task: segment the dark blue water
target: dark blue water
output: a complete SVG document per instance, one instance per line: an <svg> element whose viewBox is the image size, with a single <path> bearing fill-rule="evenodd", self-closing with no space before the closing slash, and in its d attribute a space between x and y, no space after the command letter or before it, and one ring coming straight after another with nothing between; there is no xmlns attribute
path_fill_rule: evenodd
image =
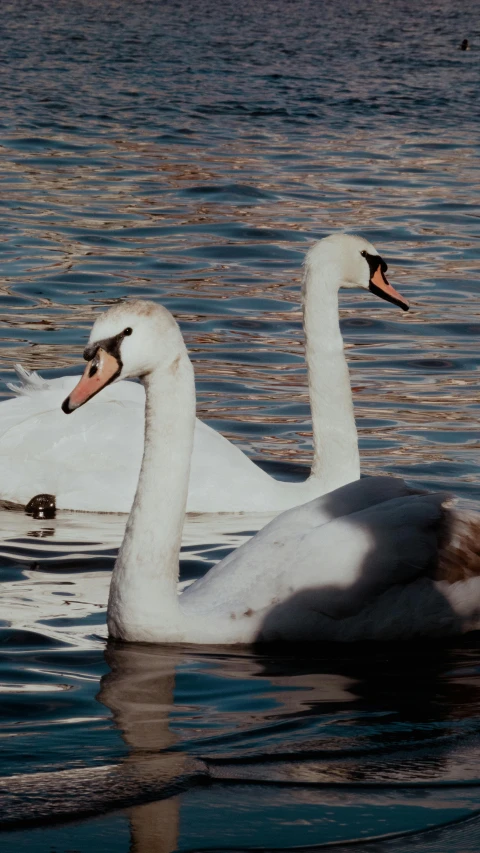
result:
<svg viewBox="0 0 480 853"><path fill-rule="evenodd" d="M0 52L0 268L1 278L0 379L10 380L16 360L49 376L78 371L83 346L96 311L124 296L148 297L167 304L180 321L196 370L200 415L261 461L290 477L310 462L311 436L299 299L302 257L313 240L341 228L368 237L388 261L392 282L414 305L407 316L355 290L342 294L342 324L351 370L364 473L396 472L428 487L441 485L475 506L478 499L479 330L478 83L480 36L476 3L345 0L227 0L14 2L2 5ZM2 766L0 818L2 850L160 853L172 851L330 848L403 853L472 853L480 848L479 744L480 648L476 636L455 643L408 647L319 647L268 654L244 650L106 646L105 611L109 575L125 519L63 515L44 523L10 512L0 512L1 623L0 727ZM249 534L249 520L225 519L207 528L193 518L186 527L181 579L195 578ZM457 50L465 36L472 42L469 53Z"/></svg>

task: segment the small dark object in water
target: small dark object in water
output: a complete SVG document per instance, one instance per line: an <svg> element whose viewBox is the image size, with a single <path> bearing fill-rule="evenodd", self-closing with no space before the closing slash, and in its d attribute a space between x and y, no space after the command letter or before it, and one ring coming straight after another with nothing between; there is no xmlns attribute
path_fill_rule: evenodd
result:
<svg viewBox="0 0 480 853"><path fill-rule="evenodd" d="M25 508L25 513L31 515L36 519L40 519L44 518L49 519L54 518L56 514L56 503L54 495L46 494L40 494L33 497L28 503Z"/></svg>
<svg viewBox="0 0 480 853"><path fill-rule="evenodd" d="M469 43L468 39L464 39L461 44L459 49L465 51L470 49Z"/></svg>

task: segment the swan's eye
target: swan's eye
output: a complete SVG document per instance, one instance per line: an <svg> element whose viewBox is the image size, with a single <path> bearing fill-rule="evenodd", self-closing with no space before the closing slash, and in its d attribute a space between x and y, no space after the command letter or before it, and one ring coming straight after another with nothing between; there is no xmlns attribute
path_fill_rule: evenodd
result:
<svg viewBox="0 0 480 853"><path fill-rule="evenodd" d="M362 250L360 253L362 257L366 258L367 257L367 253L366 250Z"/></svg>
<svg viewBox="0 0 480 853"><path fill-rule="evenodd" d="M128 336L132 334L133 331L131 327L127 327L123 332L124 336Z"/></svg>

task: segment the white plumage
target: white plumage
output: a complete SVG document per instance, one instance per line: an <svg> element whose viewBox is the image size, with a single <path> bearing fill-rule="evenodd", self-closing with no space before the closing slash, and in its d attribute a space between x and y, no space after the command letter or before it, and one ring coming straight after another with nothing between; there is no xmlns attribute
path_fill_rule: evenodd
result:
<svg viewBox="0 0 480 853"><path fill-rule="evenodd" d="M374 247L361 238L336 234L317 243L307 255L304 282L304 319L314 442L314 456L311 476L303 483L282 482L271 477L222 435L197 419L190 477L187 512L278 512L322 494L359 477L359 456L348 372L339 325L338 292L340 286L370 288L370 268L362 252L380 260ZM0 499L26 504L36 494L47 493L55 496L57 508L86 511L129 512L133 501L143 452L145 390L137 383L119 382L111 385L86 408L67 421L60 412L61 402L76 384L78 377L64 377L47 381L17 365L21 385L8 385L18 398L0 403Z"/></svg>
<svg viewBox="0 0 480 853"><path fill-rule="evenodd" d="M120 349L123 376L141 375L146 391L145 449L137 491L112 577L108 608L108 625L111 635L129 641L223 644L283 641L316 642L322 640L405 639L418 635L439 635L480 628L480 560L478 515L457 518L444 495L417 493L400 480L383 477L357 481L278 516L252 539L233 552L178 596L177 589L179 556L195 424L195 396L193 372L179 328L168 311L151 303L139 302L113 308L94 323L89 350L93 355L79 384L63 405L68 413L85 402L102 386L102 352L128 328Z"/></svg>

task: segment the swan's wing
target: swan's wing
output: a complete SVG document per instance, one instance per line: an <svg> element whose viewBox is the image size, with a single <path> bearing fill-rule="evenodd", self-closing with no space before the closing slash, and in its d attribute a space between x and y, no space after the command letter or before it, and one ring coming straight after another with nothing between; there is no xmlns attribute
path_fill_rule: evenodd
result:
<svg viewBox="0 0 480 853"><path fill-rule="evenodd" d="M316 511L321 510L330 520L355 513L375 505L389 501L396 498L406 497L411 495L424 494L421 490L411 487L401 478L389 476L375 476L362 478L339 488L311 502L316 504ZM294 513L298 507L291 511Z"/></svg>
<svg viewBox="0 0 480 853"><path fill-rule="evenodd" d="M183 593L182 600L189 610L226 616L238 623L247 617L259 636L264 635L266 625L289 637L320 615L338 619L358 612L375 597L391 586L407 583L420 575L429 573L437 557L440 537L444 526L444 495L410 495L379 503L308 530L297 530L289 536L279 535L277 539L259 534L231 555Z"/></svg>
<svg viewBox="0 0 480 853"><path fill-rule="evenodd" d="M130 512L139 473L144 444L144 389L140 384L128 381L113 382L89 403L67 418L61 410L61 404L78 382L78 376L66 376L48 380L17 365L16 371L22 385L8 385L17 397L0 403L0 499L26 504L35 494L46 493L55 495L58 508L89 511ZM189 488L188 511L217 512L265 509L270 491L278 484L248 458L241 450L212 428L197 420Z"/></svg>
<svg viewBox="0 0 480 853"><path fill-rule="evenodd" d="M133 499L143 448L143 417L144 389L136 383L122 382L112 384L87 407L80 409L68 418L61 410L61 403L79 380L74 376L45 381L26 374L24 393L0 404L0 498L24 504L39 492L56 495L58 508L128 512Z"/></svg>
<svg viewBox="0 0 480 853"><path fill-rule="evenodd" d="M128 512L132 502L141 461L143 447L142 408L129 401L101 401L95 406L81 408L68 419L61 410L55 392L40 392L42 406L40 410L31 397L21 397L0 406L0 497L24 504L36 494L45 493L56 495L57 508L97 511ZM3 408L17 403L24 404L7 413Z"/></svg>
<svg viewBox="0 0 480 853"><path fill-rule="evenodd" d="M259 547L287 547L299 536L304 537L310 530L314 530L338 517L343 517L396 498L405 497L419 493L399 478L384 476L378 476L355 481L322 496L283 512L271 521L250 540L223 560L221 566L226 567L232 559L248 559L246 555L252 552L256 552Z"/></svg>
<svg viewBox="0 0 480 853"><path fill-rule="evenodd" d="M272 528L276 523L280 529L286 525L292 529L301 525L304 529L317 527L321 524L329 522L336 518L343 517L396 498L419 494L419 490L413 488L406 484L404 480L396 477L382 476L361 478L300 506L295 507L287 511L272 522Z"/></svg>
<svg viewBox="0 0 480 853"><path fill-rule="evenodd" d="M197 419L191 463L187 512L220 512L263 511L275 505L275 492L279 484L258 466L237 446L211 427Z"/></svg>
<svg viewBox="0 0 480 853"><path fill-rule="evenodd" d="M445 503L449 500L445 494L427 494L396 498L337 519L321 528L314 530L302 540L298 550L298 560L302 567L302 584L312 589L311 607L334 618L342 618L359 612L367 603L390 587L408 583L422 575L430 575L437 564L440 546L447 528ZM319 589L318 558L322 558L321 585ZM317 601L314 589L320 593Z"/></svg>

